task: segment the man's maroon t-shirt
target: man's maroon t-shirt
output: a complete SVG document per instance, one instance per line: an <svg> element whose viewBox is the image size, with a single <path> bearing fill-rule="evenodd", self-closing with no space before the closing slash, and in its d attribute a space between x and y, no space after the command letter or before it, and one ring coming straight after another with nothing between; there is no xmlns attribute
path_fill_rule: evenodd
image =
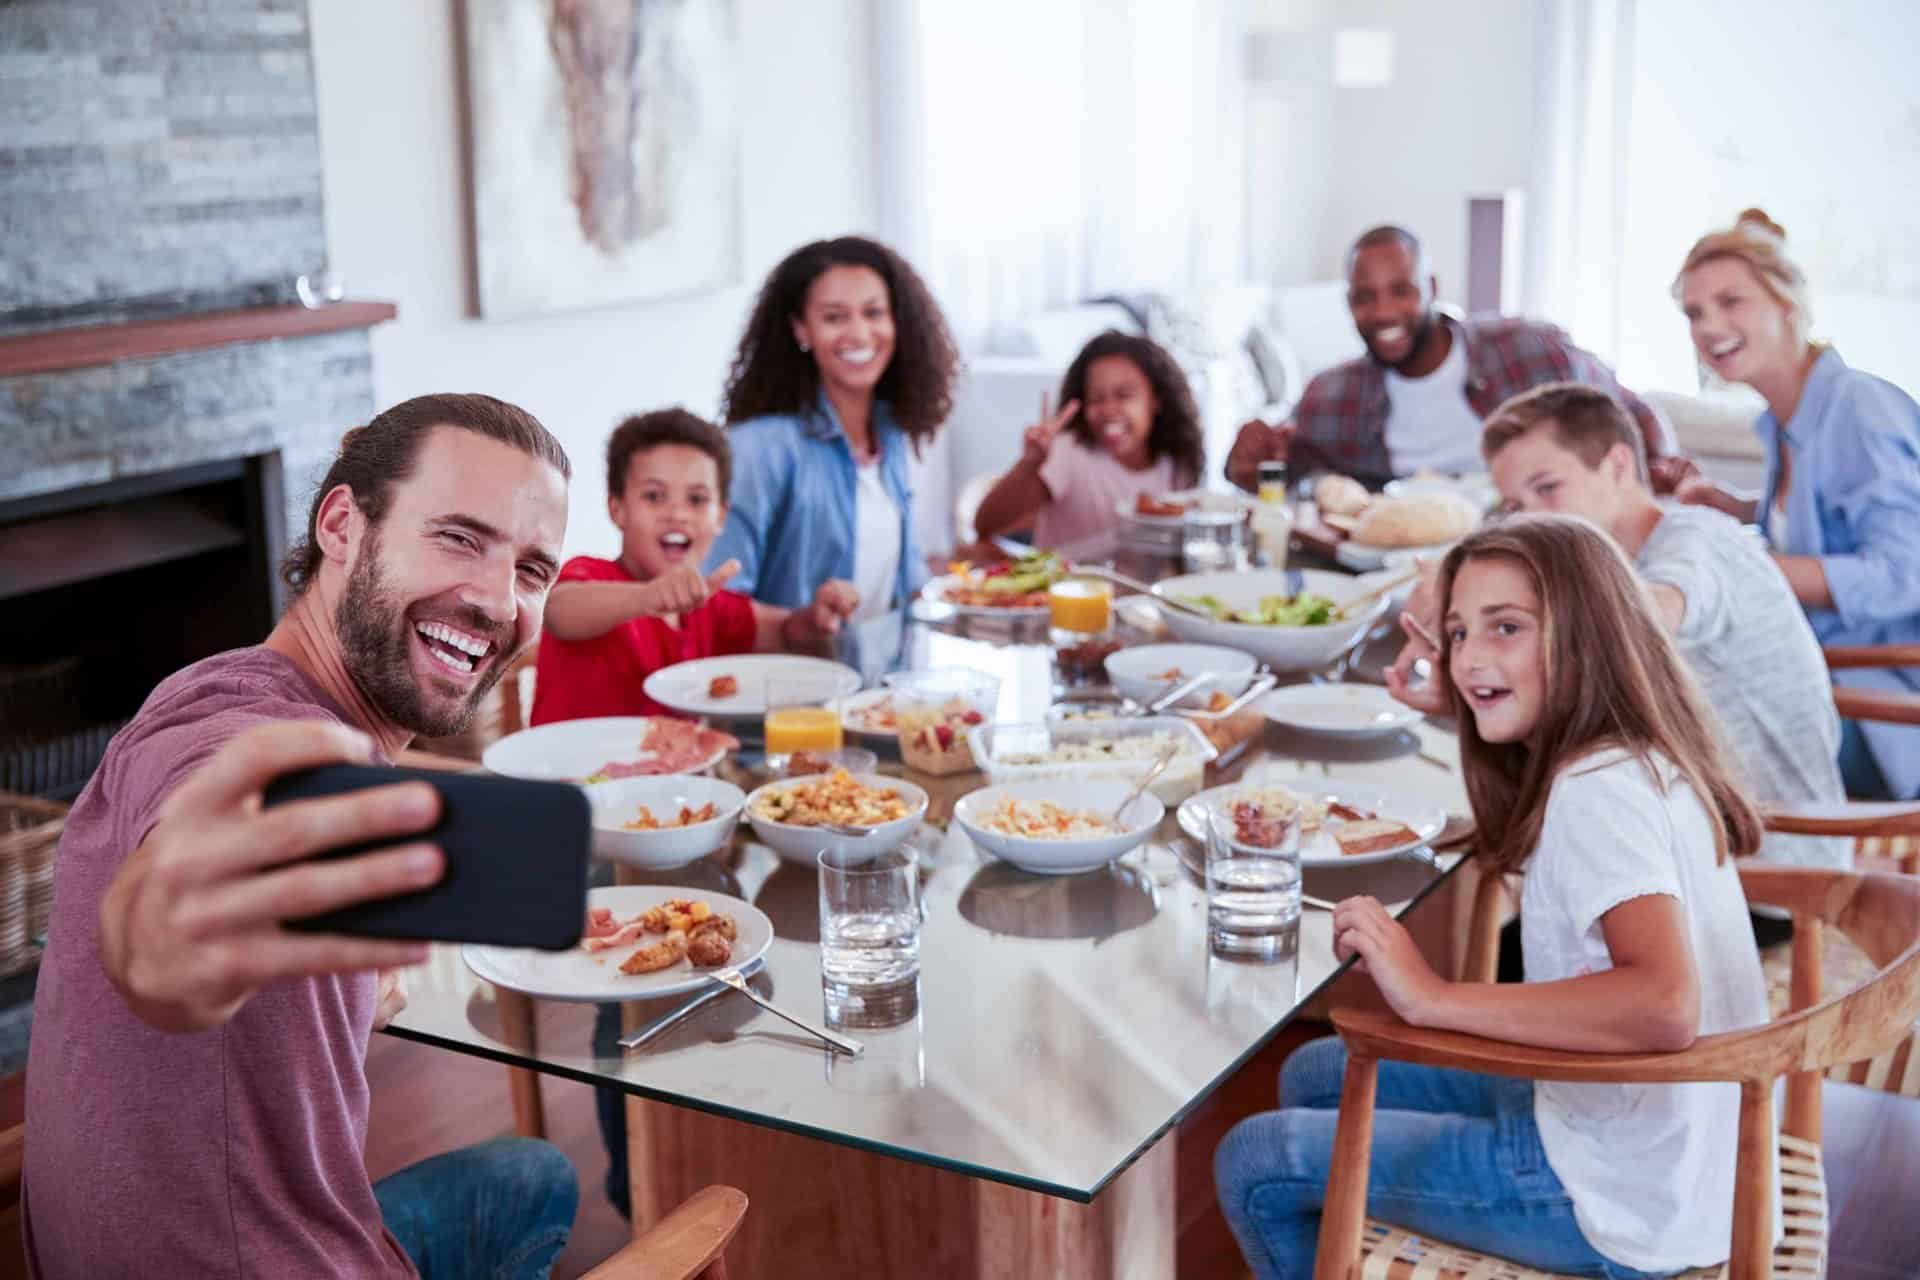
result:
<svg viewBox="0 0 1920 1280"><path fill-rule="evenodd" d="M115 740L70 814L59 849L49 939L38 979L28 1064L24 1224L30 1270L41 1277L405 1277L415 1272L385 1228L363 1163L369 1094L363 1066L377 1002L372 973L280 981L259 990L224 1027L192 1033L163 1033L136 1018L107 980L98 952L100 903L116 871L153 825L163 800L230 737L258 724L299 719L348 720L286 657L258 646L217 655L167 678Z"/></svg>
<svg viewBox="0 0 1920 1280"><path fill-rule="evenodd" d="M643 683L651 673L669 665L698 658L753 652L757 633L751 598L723 589L683 616L678 629L655 617L633 618L589 640L569 642L545 632L539 642L530 725L593 717L673 714L644 694ZM568 560L556 582L637 582L619 562L583 556Z"/></svg>

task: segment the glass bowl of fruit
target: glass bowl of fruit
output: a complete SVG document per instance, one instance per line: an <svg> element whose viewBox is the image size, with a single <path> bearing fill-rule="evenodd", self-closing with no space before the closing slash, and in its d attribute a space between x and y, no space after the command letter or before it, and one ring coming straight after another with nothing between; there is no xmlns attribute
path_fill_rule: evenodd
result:
<svg viewBox="0 0 1920 1280"><path fill-rule="evenodd" d="M976 768L968 738L971 729L991 720L999 696L1000 678L968 667L896 673L883 677L894 707L902 760L910 769L936 776L965 772Z"/></svg>

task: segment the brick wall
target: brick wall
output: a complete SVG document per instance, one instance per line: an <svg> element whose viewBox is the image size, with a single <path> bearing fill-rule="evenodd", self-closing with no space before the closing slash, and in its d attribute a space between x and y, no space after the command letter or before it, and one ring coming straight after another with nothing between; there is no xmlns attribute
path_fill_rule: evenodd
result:
<svg viewBox="0 0 1920 1280"><path fill-rule="evenodd" d="M319 141L306 0L0 0L0 268L0 333L293 301L292 278L325 264ZM309 493L344 430L373 413L369 344L364 332L238 345L45 375L0 378L0 499L278 448L283 454L289 527L301 527Z"/></svg>
<svg viewBox="0 0 1920 1280"><path fill-rule="evenodd" d="M0 12L0 229L0 324L19 329L119 313L145 314L291 300L290 280L324 263L320 153L305 0L16 0Z"/></svg>

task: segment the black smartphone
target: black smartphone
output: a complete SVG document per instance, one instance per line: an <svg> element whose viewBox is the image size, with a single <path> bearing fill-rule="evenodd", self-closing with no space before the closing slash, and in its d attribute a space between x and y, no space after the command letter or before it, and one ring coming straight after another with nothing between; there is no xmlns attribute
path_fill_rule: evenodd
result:
<svg viewBox="0 0 1920 1280"><path fill-rule="evenodd" d="M425 890L362 903L287 923L291 929L395 939L477 943L558 950L577 944L583 930L591 837L590 804L576 784L392 767L335 765L289 774L273 782L263 794L267 806L409 781L423 781L439 790L443 810L435 827L397 842L428 840L443 849L446 867L442 880ZM397 843L386 839L327 850L318 857L346 857Z"/></svg>

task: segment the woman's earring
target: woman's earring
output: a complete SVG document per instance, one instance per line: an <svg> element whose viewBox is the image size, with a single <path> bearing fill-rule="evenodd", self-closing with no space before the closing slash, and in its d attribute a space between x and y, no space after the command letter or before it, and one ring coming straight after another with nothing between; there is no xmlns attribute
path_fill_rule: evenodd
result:
<svg viewBox="0 0 1920 1280"><path fill-rule="evenodd" d="M803 338L796 339L799 350L803 353L810 353L810 344Z"/></svg>

